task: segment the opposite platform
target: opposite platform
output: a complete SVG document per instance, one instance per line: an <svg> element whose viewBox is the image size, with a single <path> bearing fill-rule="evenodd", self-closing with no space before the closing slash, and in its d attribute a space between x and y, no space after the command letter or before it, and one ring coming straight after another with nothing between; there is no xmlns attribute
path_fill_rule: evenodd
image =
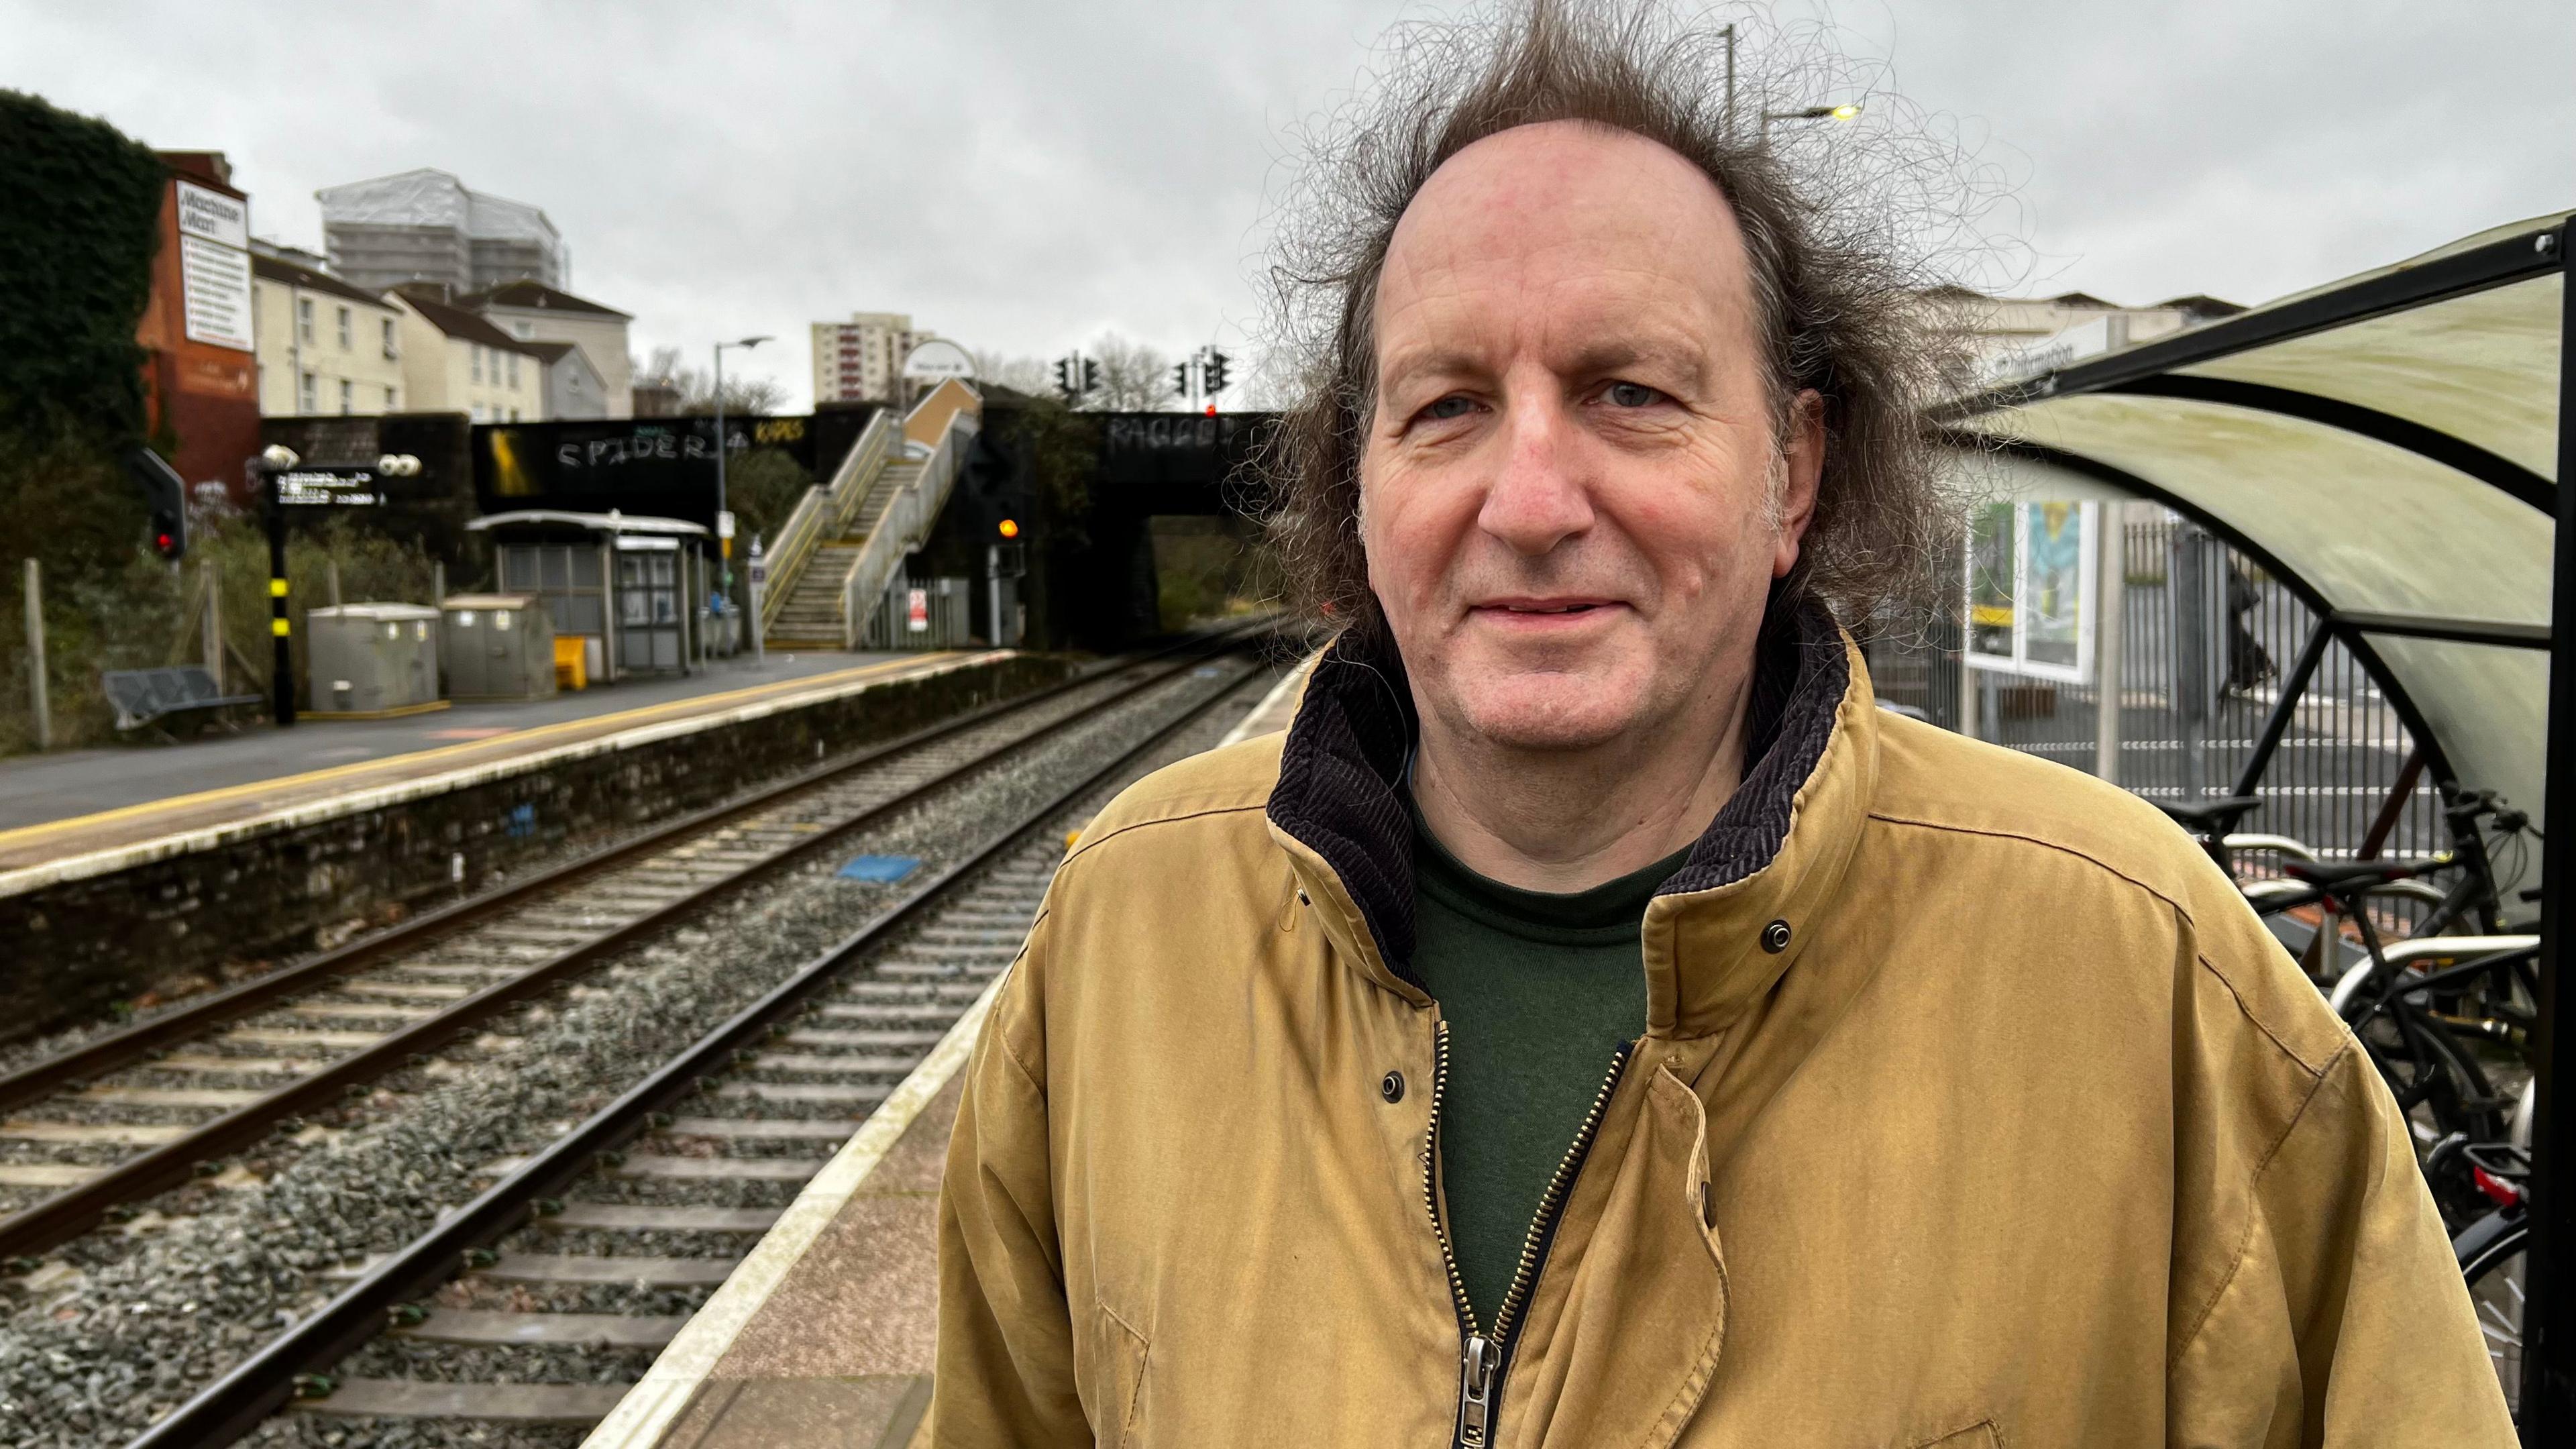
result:
<svg viewBox="0 0 2576 1449"><path fill-rule="evenodd" d="M0 1018L37 1032L127 1002L204 989L455 900L624 832L668 821L984 706L1065 680L1075 664L1059 656L1003 651L905 654L823 673L692 695L32 826L0 835L0 956L34 967L0 978ZM298 746L419 721L295 728Z"/></svg>
<svg viewBox="0 0 2576 1449"><path fill-rule="evenodd" d="M0 760L0 872L249 818L285 807L428 777L660 723L716 715L747 704L904 674L957 656L949 654L809 654L776 657L761 665L726 663L690 676L607 686L537 701L470 703L432 714L373 721L304 721L287 730L259 724L240 734L168 746L88 749Z"/></svg>

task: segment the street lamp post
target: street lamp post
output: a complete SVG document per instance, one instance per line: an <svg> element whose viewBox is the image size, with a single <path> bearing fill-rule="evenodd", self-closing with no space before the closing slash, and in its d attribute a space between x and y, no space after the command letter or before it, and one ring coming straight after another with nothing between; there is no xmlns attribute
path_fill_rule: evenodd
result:
<svg viewBox="0 0 2576 1449"><path fill-rule="evenodd" d="M1720 27L1725 49L1725 77L1724 110L1722 120L1724 132L1731 143L1737 136L1735 130L1737 39L1737 27L1733 22Z"/></svg>
<svg viewBox="0 0 2576 1449"><path fill-rule="evenodd" d="M1775 112L1765 111L1761 117L1760 138L1767 143L1767 132L1774 121L1812 121L1829 119L1843 121L1853 120L1861 113L1862 107L1857 101L1828 106L1812 106L1795 110Z"/></svg>
<svg viewBox="0 0 2576 1449"><path fill-rule="evenodd" d="M727 508L726 473L728 448L725 427L725 400L723 390L722 353L728 347L750 349L774 339L767 334L727 342L721 341L714 344L714 363L715 443L717 455L717 527L721 564L720 590L729 602L733 580L730 567L731 539L723 524ZM751 625L756 635L759 625L756 617Z"/></svg>

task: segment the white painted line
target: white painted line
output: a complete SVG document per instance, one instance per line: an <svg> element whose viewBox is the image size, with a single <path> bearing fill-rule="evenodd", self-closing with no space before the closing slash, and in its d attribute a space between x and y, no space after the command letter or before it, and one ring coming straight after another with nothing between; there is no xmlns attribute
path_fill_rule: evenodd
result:
<svg viewBox="0 0 2576 1449"><path fill-rule="evenodd" d="M984 651L924 670L772 697L717 713L667 721L436 775L318 799L242 819L0 873L0 898L216 847L234 841L376 809L542 769L588 756L615 752L748 721L897 683L931 678L1009 657L1013 651Z"/></svg>
<svg viewBox="0 0 2576 1449"><path fill-rule="evenodd" d="M1274 724L1264 723L1289 695L1301 689L1321 654L1320 649L1286 672L1255 708L1244 716L1221 740L1217 748L1228 747L1256 734L1269 733L1285 727L1285 722Z"/></svg>
<svg viewBox="0 0 2576 1449"><path fill-rule="evenodd" d="M647 1449L658 1442L751 1319L929 1103L967 1061L990 1007L1009 973L990 982L932 1051L894 1090L820 1172L666 1348L645 1375L582 1443L582 1449Z"/></svg>

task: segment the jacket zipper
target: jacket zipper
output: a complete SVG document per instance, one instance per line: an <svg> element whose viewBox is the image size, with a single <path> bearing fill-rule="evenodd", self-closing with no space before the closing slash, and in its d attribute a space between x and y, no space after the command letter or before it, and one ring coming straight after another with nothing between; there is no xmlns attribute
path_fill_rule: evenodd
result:
<svg viewBox="0 0 2576 1449"><path fill-rule="evenodd" d="M1440 1249L1462 1335L1459 1405L1453 1449L1487 1449L1496 1426L1500 1386L1514 1331L1552 1243L1555 1224L1630 1056L1631 1044L1621 1045L1574 1139L1551 1178L1524 1243L1514 1276L1490 1334L1482 1332L1466 1293L1440 1203L1438 1177L1440 1129L1449 1061L1449 1027L1444 1021L1435 1027L1435 1065L1424 1159L1425 1202Z"/></svg>

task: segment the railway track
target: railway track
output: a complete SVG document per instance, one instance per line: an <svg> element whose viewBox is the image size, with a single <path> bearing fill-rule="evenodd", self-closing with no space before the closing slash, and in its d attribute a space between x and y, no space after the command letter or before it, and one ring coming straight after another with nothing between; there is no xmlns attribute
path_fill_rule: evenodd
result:
<svg viewBox="0 0 2576 1449"><path fill-rule="evenodd" d="M202 1179L224 1183L228 1159L249 1150L291 1155L308 1119L595 967L602 961L870 824L1188 670L1231 637L1197 641L1150 660L1111 666L1026 697L994 704L611 846L503 890L466 901L0 1077L0 1258L23 1270L39 1254L131 1213L133 1204Z"/></svg>
<svg viewBox="0 0 2576 1449"><path fill-rule="evenodd" d="M959 848L879 913L536 1151L487 1165L494 1184L394 1252L346 1267L342 1291L154 1425L132 1448L227 1444L257 1429L262 1443L341 1442L320 1425L344 1424L347 1442L569 1444L606 1412L834 1150L963 1015L1014 956L1063 851L1063 833L1222 703L1250 704L1269 672L1237 656L1209 686L1109 761L1047 791Z"/></svg>

